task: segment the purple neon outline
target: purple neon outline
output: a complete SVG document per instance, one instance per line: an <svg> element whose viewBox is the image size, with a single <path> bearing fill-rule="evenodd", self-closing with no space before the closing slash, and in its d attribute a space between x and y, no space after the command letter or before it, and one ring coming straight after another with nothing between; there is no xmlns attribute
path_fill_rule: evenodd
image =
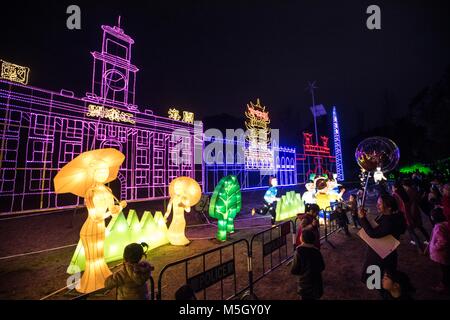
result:
<svg viewBox="0 0 450 320"><path fill-rule="evenodd" d="M118 179L121 185L121 198L132 201L164 199L168 197L168 185L171 179L179 175L187 175L196 178L203 186L203 173L199 174L194 163L194 149L203 145L202 141L194 140L193 124L177 123L170 119L154 115L150 110L139 111L135 103L135 89L137 68L131 64L131 46L134 42L130 37L124 34L122 28L102 26L103 31L102 52L91 52L94 61L92 75L91 92L82 98L75 97L73 92L63 89L59 92L19 84L0 79L0 120L3 125L0 132L2 139L1 151L2 155L0 170L0 202L8 201L9 210L0 214L60 208L70 208L82 204L82 199L76 197L71 202L59 203L59 195L53 193L52 179L61 167L76 155L77 148L81 147L83 151L108 145L111 141L125 148L126 160L125 167L120 170ZM107 120L86 117L87 106L92 103L134 114L136 124L114 123ZM190 133L183 143L191 147L188 153L189 162L182 163L178 166L168 165L171 153L170 136L172 131L181 128L186 130ZM99 74L96 68L101 64L101 71L115 68L120 69L124 76L126 84L122 94L106 92L104 74ZM126 41L125 57L115 57L106 51L107 39L115 39L115 42ZM161 137L164 144L159 147L164 151L164 161L161 165L153 166L152 154L154 150L152 140L156 135ZM46 163L48 167L43 171L43 165L42 152L35 152L32 145L36 141L43 142L47 155ZM138 185L143 176L155 181L155 170L162 170L162 176L159 180L160 185L152 183L144 187ZM35 196L43 197L43 206L38 208L25 206L26 201ZM146 161L150 165L144 165L133 160L142 149L146 150L147 156ZM35 184L44 182L48 190L36 190ZM15 151L8 149L8 140L16 143ZM17 163L19 157L24 159L22 169ZM23 171L23 179L18 179L17 172ZM138 142L137 136L139 132L145 132ZM38 175L43 176L45 171L46 179L36 179ZM20 139L25 131L28 140ZM13 113L17 120L10 119ZM144 190L144 196L138 194ZM12 184L12 188L4 189ZM35 190L31 190L32 183ZM35 117L38 121L32 122ZM142 143L147 137L148 141ZM20 185L25 186L20 190ZM65 151L70 150L70 154Z"/></svg>

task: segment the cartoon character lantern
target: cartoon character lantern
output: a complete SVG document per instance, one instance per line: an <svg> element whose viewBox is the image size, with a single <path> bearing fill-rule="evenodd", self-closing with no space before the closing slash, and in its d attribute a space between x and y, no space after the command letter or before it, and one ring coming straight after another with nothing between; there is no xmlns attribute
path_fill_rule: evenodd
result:
<svg viewBox="0 0 450 320"><path fill-rule="evenodd" d="M316 201L321 210L328 210L331 204L331 202L334 202L342 199L342 196L346 189L342 189L340 193L336 193L330 192L330 188L333 184L334 183L328 184L327 178L321 177L316 179L315 184L317 192L316 193Z"/></svg>
<svg viewBox="0 0 450 320"><path fill-rule="evenodd" d="M275 202L281 200L278 196L277 198L278 190L277 188L278 184L277 178L273 177L272 176L269 180L270 187L269 188L266 192L264 196L264 203L263 207L257 210L256 209L252 209L252 214L253 216L256 212L257 213L261 215L265 215L270 214L272 218L271 219L271 223L275 225L276 217L276 212L274 206Z"/></svg>
<svg viewBox="0 0 450 320"><path fill-rule="evenodd" d="M168 230L168 236L169 242L173 245L181 246L189 244L190 242L185 235L185 229L186 223L184 215L184 212L190 212L191 207L196 205L199 201L201 197L201 189L198 183L192 178L183 176L175 179L170 183L169 188L170 200L164 218L167 219L173 209L173 215L171 223Z"/></svg>
<svg viewBox="0 0 450 320"><path fill-rule="evenodd" d="M312 204L316 203L316 198L315 196L316 192L315 183L311 180L309 180L305 185L305 187L307 191L303 193L302 200L305 204Z"/></svg>

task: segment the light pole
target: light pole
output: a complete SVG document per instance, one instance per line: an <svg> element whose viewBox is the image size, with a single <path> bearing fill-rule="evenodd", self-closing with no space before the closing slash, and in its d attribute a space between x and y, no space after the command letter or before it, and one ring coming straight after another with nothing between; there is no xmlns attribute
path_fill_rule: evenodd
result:
<svg viewBox="0 0 450 320"><path fill-rule="evenodd" d="M317 152L317 165L318 173L322 175L321 161L318 146L319 146L318 137L317 125L316 116L316 107L315 100L314 91L317 87L315 85L316 81L308 81L308 86L306 89L310 91L312 99L312 111L314 120L316 148Z"/></svg>
<svg viewBox="0 0 450 320"><path fill-rule="evenodd" d="M314 93L314 89L318 88L315 85L316 81L312 81L314 82L308 82L308 86L306 89L310 91L312 99L312 104L314 121L315 131L316 145L318 145L318 134L317 130L316 113L316 109Z"/></svg>

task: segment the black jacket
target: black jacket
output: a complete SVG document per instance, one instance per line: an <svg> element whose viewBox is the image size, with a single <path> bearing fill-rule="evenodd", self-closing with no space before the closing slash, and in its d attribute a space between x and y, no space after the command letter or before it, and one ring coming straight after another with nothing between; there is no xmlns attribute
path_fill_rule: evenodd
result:
<svg viewBox="0 0 450 320"><path fill-rule="evenodd" d="M375 220L379 226L373 228L366 217L360 219L361 225L370 238L381 238L390 235L399 240L401 235L406 231L406 222L402 213L395 213L390 215L382 215L376 218ZM388 269L391 270L396 270L397 266L397 250L395 250L383 259L371 248L367 245L366 257L362 272L362 281L366 282L368 275L366 272L369 265L378 265L380 268L383 276L384 271Z"/></svg>
<svg viewBox="0 0 450 320"><path fill-rule="evenodd" d="M323 286L321 273L325 268L324 262L320 250L312 246L302 245L297 248L294 258L293 267L292 265L291 273L298 276L298 292L301 296L319 300L323 293Z"/></svg>

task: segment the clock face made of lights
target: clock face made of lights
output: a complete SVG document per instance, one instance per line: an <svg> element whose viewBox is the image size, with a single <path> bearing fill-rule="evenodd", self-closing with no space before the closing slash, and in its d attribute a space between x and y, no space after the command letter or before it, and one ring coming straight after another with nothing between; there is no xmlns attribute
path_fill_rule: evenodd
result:
<svg viewBox="0 0 450 320"><path fill-rule="evenodd" d="M115 91L121 91L125 89L126 85L125 77L122 73L117 70L113 69L108 69L104 74L104 80L107 86L111 89Z"/></svg>

